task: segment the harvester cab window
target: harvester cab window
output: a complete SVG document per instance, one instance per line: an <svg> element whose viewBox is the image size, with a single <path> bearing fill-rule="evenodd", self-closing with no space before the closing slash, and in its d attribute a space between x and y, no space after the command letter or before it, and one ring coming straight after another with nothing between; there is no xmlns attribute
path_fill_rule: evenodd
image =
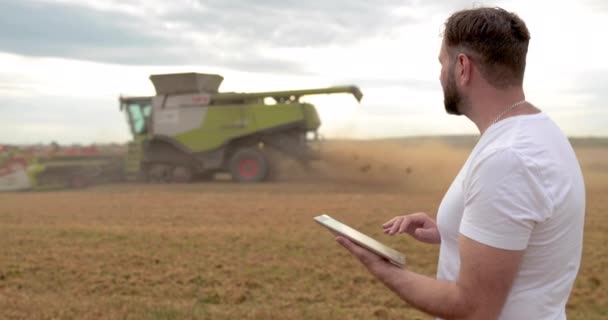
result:
<svg viewBox="0 0 608 320"><path fill-rule="evenodd" d="M152 112L152 107L150 103L145 103L141 102L135 103L136 102L127 104L127 109L131 127L132 131L134 135L146 134L148 121Z"/></svg>

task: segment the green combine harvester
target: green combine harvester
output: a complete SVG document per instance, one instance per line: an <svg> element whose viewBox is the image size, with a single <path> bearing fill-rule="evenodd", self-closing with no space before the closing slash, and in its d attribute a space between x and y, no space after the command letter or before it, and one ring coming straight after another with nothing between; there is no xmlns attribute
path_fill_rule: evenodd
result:
<svg viewBox="0 0 608 320"><path fill-rule="evenodd" d="M363 93L355 86L345 86L316 89L249 93L217 92L224 77L219 75L194 73L152 75L150 78L156 90L156 97L120 97L120 109L126 112L134 139L129 145L125 173L129 180L143 180L153 182L188 182L198 177L207 177L219 172L229 172L234 180L241 182L258 182L273 178L276 167L272 154L281 153L298 160L304 165L320 156L311 147L309 137L316 137L321 123L314 105L300 101L301 96L310 95L344 93L352 94L359 102Z"/></svg>
<svg viewBox="0 0 608 320"><path fill-rule="evenodd" d="M186 183L198 178L210 177L219 172L229 173L233 180L240 182L259 182L273 178L277 170L276 157L282 154L295 159L306 167L310 161L319 159L319 153L311 147L311 142L318 138L317 130L322 125L314 105L300 101L301 96L323 94L350 93L360 102L362 94L357 86L344 86L315 89L249 93L217 92L224 77L219 75L195 73L174 74L152 75L150 78L156 90L156 96L120 98L120 110L126 113L133 139L128 145L127 155L107 154L86 148L67 148L52 150L21 150L15 147L7 151L0 148L0 191L41 190L71 187L80 188L92 184L120 181L138 181L168 183Z"/></svg>

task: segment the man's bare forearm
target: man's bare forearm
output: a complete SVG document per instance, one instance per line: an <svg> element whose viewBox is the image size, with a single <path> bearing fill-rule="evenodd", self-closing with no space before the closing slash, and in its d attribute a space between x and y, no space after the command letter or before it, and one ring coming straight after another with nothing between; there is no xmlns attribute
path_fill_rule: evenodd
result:
<svg viewBox="0 0 608 320"><path fill-rule="evenodd" d="M464 290L455 282L444 281L435 279L412 272L413 271L389 267L391 268L383 268L374 273L382 283L394 292L402 299L418 309L435 316L447 319L458 318L458 319L467 318L472 314L474 310L468 302Z"/></svg>

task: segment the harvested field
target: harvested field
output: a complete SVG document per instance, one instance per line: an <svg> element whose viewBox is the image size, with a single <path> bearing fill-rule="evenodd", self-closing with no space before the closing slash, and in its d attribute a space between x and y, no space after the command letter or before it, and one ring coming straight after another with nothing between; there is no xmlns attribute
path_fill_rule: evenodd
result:
<svg viewBox="0 0 608 320"><path fill-rule="evenodd" d="M336 243L331 235L311 219L325 212L406 253L410 269L430 275L436 272L437 247L418 243L404 236L390 237L383 234L379 225L395 215L424 211L434 215L443 194L472 147L471 141L459 142L435 139L360 142L348 141L327 142L323 146L324 162L306 171L288 162L283 163L283 171L290 171L278 182L244 185L221 181L182 185L155 185L125 184L103 185L79 191L65 191L0 194L0 319L432 319L402 302L367 273L361 265ZM583 262L568 308L568 319L608 319L608 250L605 245L608 228L608 145L574 144L586 177L588 199Z"/></svg>

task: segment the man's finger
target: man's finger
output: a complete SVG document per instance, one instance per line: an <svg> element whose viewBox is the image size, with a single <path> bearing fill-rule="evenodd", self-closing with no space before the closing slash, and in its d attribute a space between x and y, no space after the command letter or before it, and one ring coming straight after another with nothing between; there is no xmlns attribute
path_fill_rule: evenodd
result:
<svg viewBox="0 0 608 320"><path fill-rule="evenodd" d="M387 228L393 225L394 221L398 218L399 218L399 216L395 216L397 217L394 217L388 221L383 224L382 227Z"/></svg>
<svg viewBox="0 0 608 320"><path fill-rule="evenodd" d="M398 232L401 233L405 232L410 224L412 223L412 219L407 217L405 218L404 218L399 227Z"/></svg>
<svg viewBox="0 0 608 320"><path fill-rule="evenodd" d="M399 217L393 224L393 225L390 230L389 234L392 235L393 235L398 231L399 227L402 222L404 218L405 217Z"/></svg>
<svg viewBox="0 0 608 320"><path fill-rule="evenodd" d="M348 239L342 236L336 236L336 241L347 249L352 253L358 256L359 256L361 248Z"/></svg>
<svg viewBox="0 0 608 320"><path fill-rule="evenodd" d="M342 236L336 237L336 241L343 246L359 259L363 264L368 266L372 263L377 260L382 260L383 258L372 252L356 244Z"/></svg>

